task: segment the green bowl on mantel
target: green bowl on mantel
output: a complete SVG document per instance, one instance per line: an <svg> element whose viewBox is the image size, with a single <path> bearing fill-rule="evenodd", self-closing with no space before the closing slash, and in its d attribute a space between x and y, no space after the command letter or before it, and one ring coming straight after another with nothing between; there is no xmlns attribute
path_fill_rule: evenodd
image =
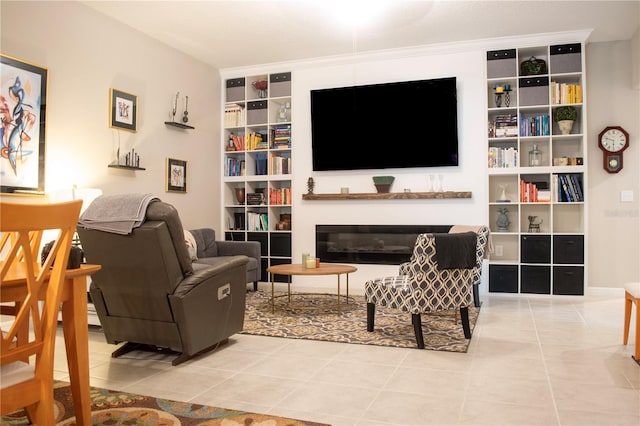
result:
<svg viewBox="0 0 640 426"><path fill-rule="evenodd" d="M388 193L394 180L394 176L374 176L373 181L378 193Z"/></svg>

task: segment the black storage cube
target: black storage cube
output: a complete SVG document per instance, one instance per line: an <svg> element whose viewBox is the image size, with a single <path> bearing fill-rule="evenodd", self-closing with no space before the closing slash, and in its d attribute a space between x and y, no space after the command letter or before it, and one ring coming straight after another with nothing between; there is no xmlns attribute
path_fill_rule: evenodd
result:
<svg viewBox="0 0 640 426"><path fill-rule="evenodd" d="M245 78L236 78L234 79L230 79L226 81L226 102L232 102L237 101L244 100L245 96Z"/></svg>
<svg viewBox="0 0 640 426"><path fill-rule="evenodd" d="M282 259L272 258L271 261L271 266L273 266L283 264L291 264L291 260L289 259ZM276 282L289 282L289 280L293 278L292 277L287 275L283 275L277 274L272 278ZM271 278L270 274L269 274L270 280Z"/></svg>
<svg viewBox="0 0 640 426"><path fill-rule="evenodd" d="M489 265L489 292L518 293L518 269L517 265Z"/></svg>
<svg viewBox="0 0 640 426"><path fill-rule="evenodd" d="M270 77L270 85L269 89L270 97L278 97L291 96L291 72L285 72L287 73L271 74Z"/></svg>
<svg viewBox="0 0 640 426"><path fill-rule="evenodd" d="M553 272L554 280L553 295L584 295L584 268L581 266L554 266Z"/></svg>
<svg viewBox="0 0 640 426"><path fill-rule="evenodd" d="M225 240L230 241L245 241L245 233L243 232L236 232L229 231L225 232Z"/></svg>
<svg viewBox="0 0 640 426"><path fill-rule="evenodd" d="M553 263L558 264L584 264L584 236L580 235L555 235L553 239Z"/></svg>
<svg viewBox="0 0 640 426"><path fill-rule="evenodd" d="M272 256L287 257L291 257L291 233L271 233L270 236L271 237L270 254Z"/></svg>
<svg viewBox="0 0 640 426"><path fill-rule="evenodd" d="M550 263L551 259L551 240L549 235L523 235L521 238L521 263Z"/></svg>
<svg viewBox="0 0 640 426"><path fill-rule="evenodd" d="M521 268L521 293L547 294L551 294L551 270L550 266L535 266L523 265Z"/></svg>
<svg viewBox="0 0 640 426"><path fill-rule="evenodd" d="M545 105L549 105L549 81L548 77L524 77L519 79L519 106Z"/></svg>
<svg viewBox="0 0 640 426"><path fill-rule="evenodd" d="M556 74L561 73L581 72L582 67L581 52L581 43L576 43L574 44L570 44L550 46L550 73Z"/></svg>
<svg viewBox="0 0 640 426"><path fill-rule="evenodd" d="M517 72L516 53L516 49L509 49L505 50L487 51L487 78L494 78L515 77Z"/></svg>
<svg viewBox="0 0 640 426"><path fill-rule="evenodd" d="M268 119L267 114L267 100L263 101L256 101L248 102L247 107L247 125L263 124L267 123Z"/></svg>
<svg viewBox="0 0 640 426"><path fill-rule="evenodd" d="M260 242L261 246L261 256L268 256L269 250L267 233L263 232L249 232L247 235L247 241L256 241Z"/></svg>

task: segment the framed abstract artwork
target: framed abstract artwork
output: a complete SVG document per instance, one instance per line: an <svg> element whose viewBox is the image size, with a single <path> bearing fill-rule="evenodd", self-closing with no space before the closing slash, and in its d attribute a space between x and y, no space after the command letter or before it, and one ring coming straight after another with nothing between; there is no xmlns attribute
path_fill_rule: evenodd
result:
<svg viewBox="0 0 640 426"><path fill-rule="evenodd" d="M137 120L137 96L116 89L110 88L110 120L109 124L111 128L115 128L132 132L136 132Z"/></svg>
<svg viewBox="0 0 640 426"><path fill-rule="evenodd" d="M45 177L45 151L47 69L0 53L0 138L1 142L0 153L0 180L2 193L26 193L43 194Z"/></svg>
<svg viewBox="0 0 640 426"><path fill-rule="evenodd" d="M182 160L167 158L166 167L166 192L178 192L187 193L187 162Z"/></svg>

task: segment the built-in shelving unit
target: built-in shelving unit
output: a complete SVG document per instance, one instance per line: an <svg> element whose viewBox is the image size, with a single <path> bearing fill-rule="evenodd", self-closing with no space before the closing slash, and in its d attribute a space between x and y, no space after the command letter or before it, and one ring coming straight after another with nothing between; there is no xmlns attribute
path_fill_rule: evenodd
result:
<svg viewBox="0 0 640 426"><path fill-rule="evenodd" d="M260 241L262 250L262 280L268 280L267 268L272 265L291 263L292 166L291 71L244 76L223 80L225 91L223 124L222 205L226 240Z"/></svg>
<svg viewBox="0 0 640 426"><path fill-rule="evenodd" d="M302 194L302 200L353 200L376 199L383 199L387 200L392 199L456 199L471 198L471 192L464 192L445 191L441 192L417 192L373 193L346 193L324 194Z"/></svg>
<svg viewBox="0 0 640 426"><path fill-rule="evenodd" d="M569 44L508 49L487 52L487 113L488 127L487 144L489 153L488 164L488 215L494 248L489 267L489 291L494 292L566 295L584 295L586 243L585 229L587 209L586 137L585 70L584 47L582 43ZM557 109L572 105L577 111L577 117L570 132L565 135L553 118ZM538 72L533 73L522 65L526 60L531 65L540 64L540 60L545 61Z"/></svg>
<svg viewBox="0 0 640 426"><path fill-rule="evenodd" d="M195 127L183 123L171 121L165 121L164 124L168 126L174 127L182 129L195 129Z"/></svg>

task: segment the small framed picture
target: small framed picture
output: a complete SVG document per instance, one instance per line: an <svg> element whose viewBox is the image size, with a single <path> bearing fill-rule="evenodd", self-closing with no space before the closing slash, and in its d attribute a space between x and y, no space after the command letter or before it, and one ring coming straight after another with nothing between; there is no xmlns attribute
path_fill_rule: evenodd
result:
<svg viewBox="0 0 640 426"><path fill-rule="evenodd" d="M132 132L136 132L137 118L137 96L111 88L110 91L110 127L113 128L120 129Z"/></svg>
<svg viewBox="0 0 640 426"><path fill-rule="evenodd" d="M167 158L166 167L166 192L178 192L187 193L187 162L182 160Z"/></svg>

